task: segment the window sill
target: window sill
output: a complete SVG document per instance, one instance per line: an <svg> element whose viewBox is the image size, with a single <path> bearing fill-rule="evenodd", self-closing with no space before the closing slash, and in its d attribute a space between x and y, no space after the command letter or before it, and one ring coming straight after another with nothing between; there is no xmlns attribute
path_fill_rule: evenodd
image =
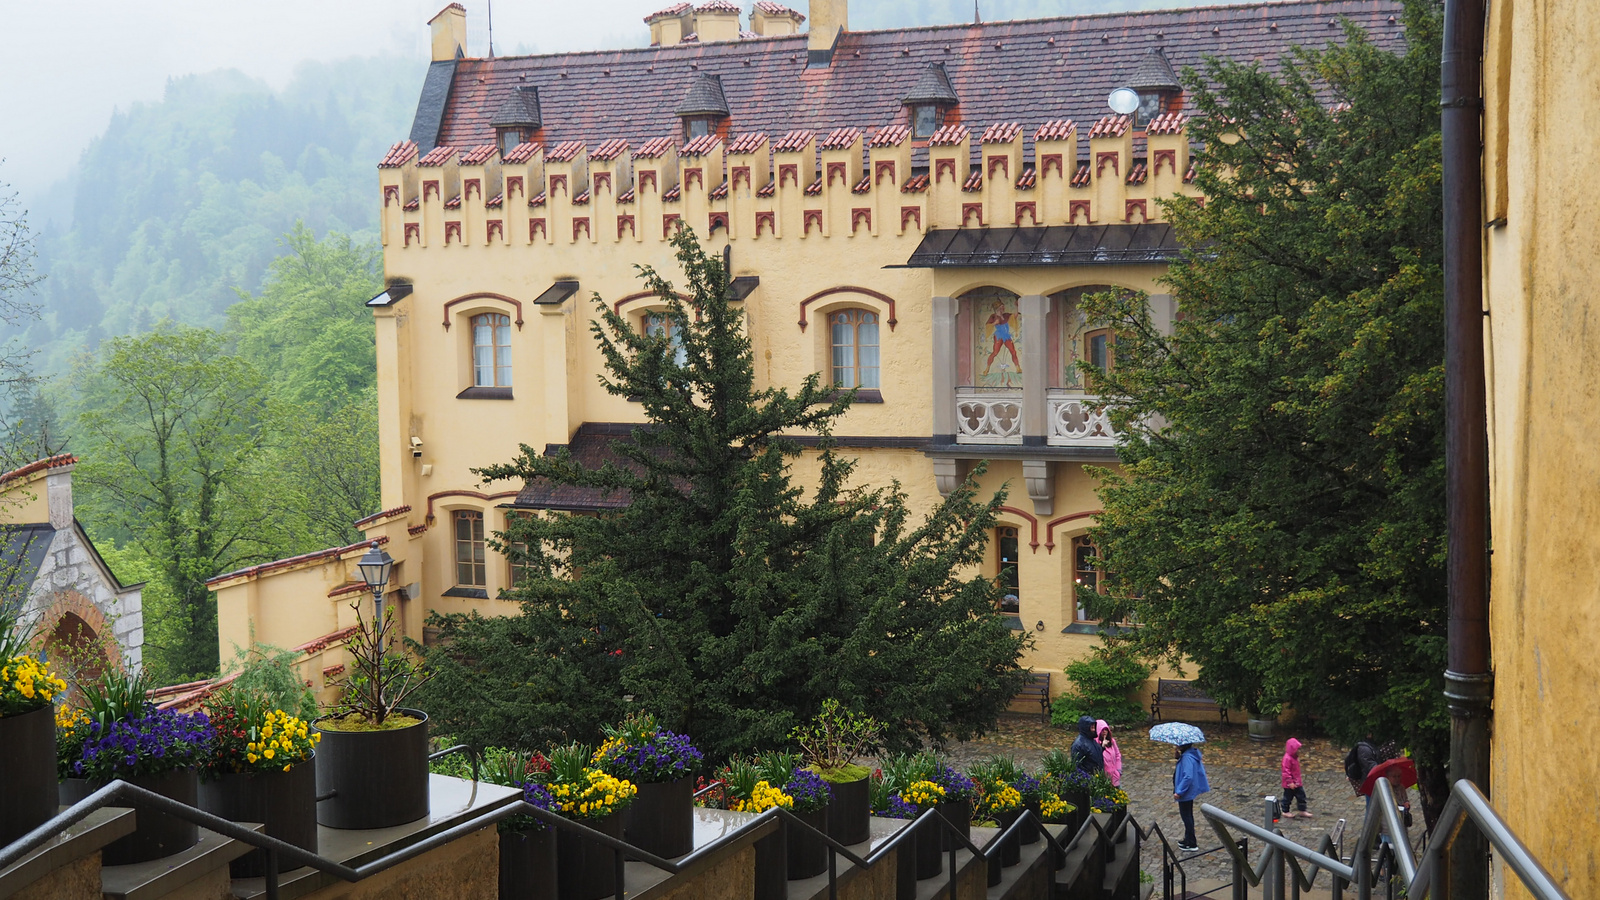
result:
<svg viewBox="0 0 1600 900"><path fill-rule="evenodd" d="M467 388L456 395L456 399L513 400L512 387L496 387L474 386Z"/></svg>
<svg viewBox="0 0 1600 900"><path fill-rule="evenodd" d="M473 599L488 599L488 594L486 589L482 588L455 586L443 592L443 596Z"/></svg>
<svg viewBox="0 0 1600 900"><path fill-rule="evenodd" d="M1010 615L1002 614L1002 617L1005 621L1008 627L1013 631L1024 631L1025 629L1019 615Z"/></svg>
<svg viewBox="0 0 1600 900"><path fill-rule="evenodd" d="M854 403L869 403L882 404L884 401L880 389L861 389L856 391ZM846 391L836 390L827 395L830 401L836 400L844 395Z"/></svg>
<svg viewBox="0 0 1600 900"><path fill-rule="evenodd" d="M1095 622L1076 622L1067 626L1061 630L1061 634L1070 634L1097 635L1103 631L1111 635L1119 635L1129 633L1134 630L1133 626Z"/></svg>

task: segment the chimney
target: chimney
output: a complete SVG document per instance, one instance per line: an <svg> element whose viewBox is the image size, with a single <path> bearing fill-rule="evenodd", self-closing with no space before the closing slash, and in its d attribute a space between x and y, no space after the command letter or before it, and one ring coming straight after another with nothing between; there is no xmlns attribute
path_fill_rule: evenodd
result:
<svg viewBox="0 0 1600 900"><path fill-rule="evenodd" d="M811 23L808 42L808 67L830 67L834 49L840 34L847 29L848 0L810 0L810 17Z"/></svg>
<svg viewBox="0 0 1600 900"><path fill-rule="evenodd" d="M52 466L46 477L46 494L49 522L52 528L59 530L71 529L74 519L72 481L72 472L74 467L70 456L66 465Z"/></svg>
<svg viewBox="0 0 1600 900"><path fill-rule="evenodd" d="M431 27L432 61L450 61L466 56L466 9L459 3L450 3L428 22Z"/></svg>
<svg viewBox="0 0 1600 900"><path fill-rule="evenodd" d="M671 46L681 43L684 37L693 32L692 21L692 5L687 2L679 2L645 17L644 21L651 29L651 46Z"/></svg>
<svg viewBox="0 0 1600 900"><path fill-rule="evenodd" d="M758 35L766 37L792 35L798 33L800 24L805 21L805 16L792 9L770 0L756 0L751 11L751 31Z"/></svg>

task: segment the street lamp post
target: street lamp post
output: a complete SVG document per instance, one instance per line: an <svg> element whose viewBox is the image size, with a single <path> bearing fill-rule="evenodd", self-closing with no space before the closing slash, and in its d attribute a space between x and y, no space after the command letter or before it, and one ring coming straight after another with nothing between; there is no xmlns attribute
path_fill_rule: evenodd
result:
<svg viewBox="0 0 1600 900"><path fill-rule="evenodd" d="M373 541L357 565L366 584L373 595L375 607L375 632L381 632L383 621L383 594L390 577L393 565L393 558L381 549L377 541Z"/></svg>

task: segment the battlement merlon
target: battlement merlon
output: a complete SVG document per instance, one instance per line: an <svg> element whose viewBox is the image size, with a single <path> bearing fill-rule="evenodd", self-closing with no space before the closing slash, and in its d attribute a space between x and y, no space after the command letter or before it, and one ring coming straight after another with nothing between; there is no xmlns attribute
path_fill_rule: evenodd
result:
<svg viewBox="0 0 1600 900"><path fill-rule="evenodd" d="M928 171L912 174L913 141L903 124L881 128L871 135L849 127L822 134L799 129L776 137L747 133L727 141L710 134L680 146L666 137L636 145L618 138L593 147L574 141L547 146L525 142L503 156L493 144L467 148L439 147L421 157L408 141L394 146L379 167L383 242L386 247L537 245L665 240L686 223L704 235L736 240L896 237L940 228L1160 222L1159 199L1178 194L1195 196L1187 122L1176 112L1150 122L1141 158L1127 117L1104 116L1083 132L1070 120L1047 121L1030 135L1017 123L995 123L978 132L957 124L943 128L927 142Z"/></svg>

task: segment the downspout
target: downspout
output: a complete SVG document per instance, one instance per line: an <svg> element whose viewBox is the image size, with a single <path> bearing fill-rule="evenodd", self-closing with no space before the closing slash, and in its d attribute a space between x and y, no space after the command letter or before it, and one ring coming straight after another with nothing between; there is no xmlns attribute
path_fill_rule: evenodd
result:
<svg viewBox="0 0 1600 900"><path fill-rule="evenodd" d="M1445 0L1442 66L1442 163L1444 232L1444 288L1446 351L1446 435L1448 658L1444 688L1452 719L1449 779L1469 779L1490 797L1490 720L1493 689L1488 618L1488 471L1482 275L1483 237L1482 192L1482 62L1485 39L1486 0ZM1448 878L1451 900L1485 900L1488 896L1487 841L1469 822L1454 845Z"/></svg>

